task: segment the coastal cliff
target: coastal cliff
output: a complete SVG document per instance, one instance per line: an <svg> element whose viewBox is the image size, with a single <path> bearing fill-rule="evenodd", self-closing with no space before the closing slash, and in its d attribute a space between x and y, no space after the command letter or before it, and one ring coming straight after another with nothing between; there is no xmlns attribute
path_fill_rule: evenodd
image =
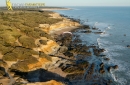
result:
<svg viewBox="0 0 130 85"><path fill-rule="evenodd" d="M18 12L20 11L16 12L1 12L0 15L0 22L2 22L0 25L0 47L1 45L0 52L0 76L2 79L0 80L0 84L1 83L4 85L10 84L11 85L19 82L16 81L23 75L19 75L19 77L15 77L16 74L17 76L17 72L25 73L29 73L36 70L41 69L42 69L46 70L51 69L56 66L53 66L56 62L60 60L60 58L53 56L57 53L61 46L55 41L53 36L51 36L51 33L56 31L57 30L61 30L66 28L67 27L71 28L72 27L76 27L80 26L80 24L76 22L74 22L66 18L60 16L59 14L51 12L42 12L44 13L36 12L22 11ZM32 84L25 80L23 81L28 85L63 85L63 84L52 79L51 79L46 82L32 83ZM9 79L5 79L8 77L9 77Z"/></svg>
<svg viewBox="0 0 130 85"><path fill-rule="evenodd" d="M91 28L90 26L86 25L80 25L77 20L70 19L53 12L49 12L43 11L45 12L31 11L17 11L13 12L1 12L0 15L0 51L0 82L4 85L75 85L75 84L79 85L83 83L83 84L88 85L109 85L114 81L109 76L105 79L106 74L111 72L111 70L118 69L118 65L113 65L111 66L106 64L101 61L101 57L105 61L109 61L110 59L106 57L106 56L101 53L105 51L105 49L101 48L100 49L98 45L89 45L83 44L83 40L81 40L80 35L81 33L86 34L93 33L99 35L97 34L103 33L100 31L96 29L98 28Z"/></svg>

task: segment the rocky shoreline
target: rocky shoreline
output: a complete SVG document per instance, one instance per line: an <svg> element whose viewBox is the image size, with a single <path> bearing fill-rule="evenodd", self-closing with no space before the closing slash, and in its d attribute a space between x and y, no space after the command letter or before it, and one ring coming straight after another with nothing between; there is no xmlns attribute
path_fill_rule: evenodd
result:
<svg viewBox="0 0 130 85"><path fill-rule="evenodd" d="M62 17L57 13L51 13L49 18L57 19L61 19L63 20L55 24L49 25L51 24L39 24L39 27L34 29L34 31L38 33L42 31L44 32L40 34L35 40L30 41L30 44L25 41L30 39L29 37L25 36L19 36L18 40L16 40L18 45L12 50L10 48L11 52L10 54L6 53L0 56L3 58L0 61L0 72L2 75L0 82L1 84L6 85L4 84L15 85L48 85L52 84L57 85L80 85L78 84L85 85L111 85L113 81L110 77L106 77L102 76L107 74L105 73L110 73L112 68L113 69L118 69L118 65L113 66L109 66L105 64L101 61L100 62L99 57L103 57L102 52L106 51L105 50L105 49L100 48L96 45L92 45L90 46L82 44L82 41L76 33L79 30L83 29L82 33L92 33L99 34L103 32L98 31L96 32L92 30L96 30L87 25L80 25L77 20L67 19L67 18L62 16ZM95 57L97 62L89 62L92 61L92 60L93 55ZM109 61L109 58L104 57L104 60ZM8 56L13 56L13 58L9 59ZM26 35L27 35L31 32L29 30ZM15 55L18 53L20 55ZM34 57L29 57L32 56Z"/></svg>

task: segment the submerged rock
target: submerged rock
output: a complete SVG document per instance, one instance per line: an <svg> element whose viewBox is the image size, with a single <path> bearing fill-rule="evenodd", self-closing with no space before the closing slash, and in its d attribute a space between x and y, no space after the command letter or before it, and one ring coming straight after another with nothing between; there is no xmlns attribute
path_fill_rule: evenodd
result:
<svg viewBox="0 0 130 85"><path fill-rule="evenodd" d="M101 74L105 73L104 67L101 67L99 71Z"/></svg>
<svg viewBox="0 0 130 85"><path fill-rule="evenodd" d="M100 66L101 68L104 67L104 63L101 63Z"/></svg>
<svg viewBox="0 0 130 85"><path fill-rule="evenodd" d="M102 32L93 32L96 34L100 34L104 32Z"/></svg>
<svg viewBox="0 0 130 85"><path fill-rule="evenodd" d="M112 67L114 68L112 69L118 69L119 68L118 65L116 65Z"/></svg>
<svg viewBox="0 0 130 85"><path fill-rule="evenodd" d="M93 27L92 29L94 30L98 30L100 28Z"/></svg>
<svg viewBox="0 0 130 85"><path fill-rule="evenodd" d="M94 54L97 56L99 56L101 52L104 52L106 50L104 49L93 49Z"/></svg>
<svg viewBox="0 0 130 85"><path fill-rule="evenodd" d="M108 67L108 72L112 71L111 70L111 69L115 69L115 70L119 68L118 65L114 65L116 66L112 66Z"/></svg>
<svg viewBox="0 0 130 85"><path fill-rule="evenodd" d="M130 45L127 45L128 48L130 48Z"/></svg>
<svg viewBox="0 0 130 85"><path fill-rule="evenodd" d="M83 27L82 25L83 29L90 29L90 26L88 25L83 25Z"/></svg>
<svg viewBox="0 0 130 85"><path fill-rule="evenodd" d="M111 72L112 66L111 66L109 67L108 68L108 72Z"/></svg>
<svg viewBox="0 0 130 85"><path fill-rule="evenodd" d="M111 59L109 58L104 58L104 60L109 61Z"/></svg>

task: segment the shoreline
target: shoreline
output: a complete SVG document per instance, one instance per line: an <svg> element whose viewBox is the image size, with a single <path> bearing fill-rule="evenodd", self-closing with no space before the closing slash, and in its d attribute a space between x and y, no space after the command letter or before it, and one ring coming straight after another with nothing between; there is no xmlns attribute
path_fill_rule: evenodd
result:
<svg viewBox="0 0 130 85"><path fill-rule="evenodd" d="M111 69L117 70L115 69L118 69L118 65L110 66L105 65L104 62L100 62L102 63L98 64L98 67L100 67L99 70L100 76L97 76L97 77L99 80L100 82L100 78L99 77L106 73L109 73L110 75ZM105 49L101 48L100 49L98 43L97 46L87 46L93 49L94 56L95 54L98 60L99 58L97 57L102 57L102 59L104 59L104 60L109 62L110 59L106 57L104 57L102 56L106 56L101 53L105 51ZM92 27L91 29L89 25L84 25L81 27L77 27L80 29L75 29L69 30L65 29L67 30L62 29L64 30L61 30L61 32L68 31L73 32L71 33L75 32L75 30L85 29L89 30L87 29L95 30L95 28L93 29ZM104 77L103 79L107 79L106 80L99 83L106 82L108 84L114 84L115 81L114 81L112 77L108 78L108 79ZM99 31L95 32L90 31L87 33L94 33L98 35L99 34L104 33L102 32L97 32ZM95 66L92 62L92 67L91 67L93 71L93 67ZM82 42L82 40L80 41L81 40L77 38L77 40L80 40L78 41ZM79 36L75 35L73 36L77 36L77 37ZM92 74L96 74L94 73L92 72ZM92 78L91 82L93 80ZM86 32L85 30L84 33ZM60 34L59 36L61 37ZM67 47L70 48L72 47ZM82 45L81 46L82 48Z"/></svg>
<svg viewBox="0 0 130 85"><path fill-rule="evenodd" d="M45 11L43 10L47 11L60 10L72 10L69 8L44 8L39 10L42 10Z"/></svg>
<svg viewBox="0 0 130 85"><path fill-rule="evenodd" d="M24 77L22 82L26 82L28 85L32 84L29 82L33 82L35 81L41 83L45 81L42 80L46 80L45 78L46 76L49 80L46 81L54 80L59 81L63 83L67 83L67 85L68 85L71 83L76 83L75 80L79 80L79 82L76 82L80 84L80 82L86 80L86 82L83 82L87 84L91 82L93 84L97 83L101 83L106 82L104 83L109 84L113 81L109 78L105 80L103 79L106 79L101 76L112 69L116 69L119 67L117 66L109 66L109 68L106 68L104 63L100 62L101 63L90 63L89 61L83 60L87 57L92 57L92 54L96 55L96 56L97 60L99 58L97 56L101 56L100 53L101 53L105 50L95 46L90 46L84 45L83 46L82 41L79 37L80 35L73 34L75 35L66 34L68 33L63 34L63 32L75 32L81 29L84 29L86 33L93 33L89 31L87 31L91 29L90 26L86 25L82 25L76 22L72 21L66 17L61 17L60 14L56 13L54 13L51 18L62 19L64 20L59 23L53 24L52 25L46 24L41 24L39 28L43 30L45 33L45 31L48 32L48 35L53 37L55 39L54 41L47 39L47 45L42 45L41 47L43 50L47 55L44 54L44 57L45 56L49 55L52 59L51 63L46 60L44 59L46 58L40 58L38 63L36 63L36 65L42 64L42 69L35 68L36 66L34 64L29 66L32 68L33 66L34 70L33 68L32 72L28 71L27 73L21 72L24 75L22 75L19 73L18 72L19 76L26 76L25 79L29 80L28 81L24 80L24 79ZM48 48L52 50L50 51L53 53L54 49L58 51L54 54L48 53L49 50L46 51L45 48L47 49ZM56 49L55 49L50 48L54 45ZM92 49L93 49L93 53L89 50ZM46 40L46 39L41 37L40 39L42 39ZM43 61L47 62L47 64L40 62L45 62ZM92 79L95 77L97 80ZM35 80L35 75L37 79ZM46 65L44 67L43 63L44 64ZM60 84L58 85L62 85L64 84ZM37 50L40 49L39 47ZM59 75L59 77L56 76ZM49 27L49 32L48 30ZM54 44L49 44L52 43ZM47 76L50 75L52 76ZM44 46L44 50L43 48Z"/></svg>

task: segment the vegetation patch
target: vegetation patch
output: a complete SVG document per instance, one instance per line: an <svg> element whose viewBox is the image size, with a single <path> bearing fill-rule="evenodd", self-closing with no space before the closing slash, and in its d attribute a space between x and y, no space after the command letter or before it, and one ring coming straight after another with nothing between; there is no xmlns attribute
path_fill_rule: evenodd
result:
<svg viewBox="0 0 130 85"><path fill-rule="evenodd" d="M19 41L22 45L23 47L30 48L35 48L36 46L35 44L35 40L33 38L23 35L19 38Z"/></svg>
<svg viewBox="0 0 130 85"><path fill-rule="evenodd" d="M46 54L45 53L40 51L39 53L39 57L45 58L50 61L52 61L51 57Z"/></svg>
<svg viewBox="0 0 130 85"><path fill-rule="evenodd" d="M11 67L12 70L15 70L23 72L28 72L30 70L28 66L29 64L33 64L38 62L38 60L34 57L30 56L30 58L23 60L25 61L20 61L13 65Z"/></svg>
<svg viewBox="0 0 130 85"><path fill-rule="evenodd" d="M17 47L15 48L10 52L6 54L3 56L3 60L8 61L12 61L23 60L31 58L29 57L33 55L38 55L38 52L34 51L34 50L21 47Z"/></svg>
<svg viewBox="0 0 130 85"><path fill-rule="evenodd" d="M38 27L40 23L41 24L48 24L50 25L58 22L62 20L63 19L59 19L49 18L50 17L49 13L51 12L44 12L30 11L18 11L8 12L4 11L6 12L0 12L0 51L3 56L2 59L5 61L18 61L14 66L13 64L11 68L16 70L23 71L27 71L28 69L27 65L30 64L38 62L38 60L34 57L31 55L39 55L40 57L44 57L48 59L49 60L51 60L50 56L49 56L44 53L40 52L40 54L32 49L37 47L35 44L35 40L38 39L40 39L40 37L45 37L48 39L53 39L50 35L43 31ZM38 41L42 44L47 44L47 42L43 40ZM0 65L3 65L2 62L3 61L0 61Z"/></svg>

